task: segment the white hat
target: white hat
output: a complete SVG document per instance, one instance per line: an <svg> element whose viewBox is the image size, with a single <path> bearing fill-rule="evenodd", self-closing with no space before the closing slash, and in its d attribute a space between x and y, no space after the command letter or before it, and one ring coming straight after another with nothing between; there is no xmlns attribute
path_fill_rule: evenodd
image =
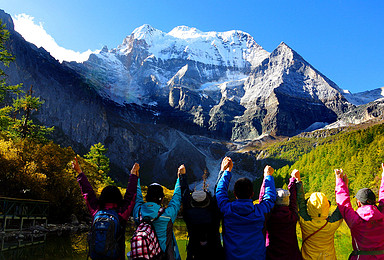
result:
<svg viewBox="0 0 384 260"><path fill-rule="evenodd" d="M289 200L290 192L287 190L279 188L277 188L276 191L277 195L276 200L276 205L284 206L288 206L289 204Z"/></svg>
<svg viewBox="0 0 384 260"><path fill-rule="evenodd" d="M194 191L192 194L191 206L194 207L205 207L209 205L210 204L210 200L208 196L207 197L207 192L203 190L197 190L199 191Z"/></svg>

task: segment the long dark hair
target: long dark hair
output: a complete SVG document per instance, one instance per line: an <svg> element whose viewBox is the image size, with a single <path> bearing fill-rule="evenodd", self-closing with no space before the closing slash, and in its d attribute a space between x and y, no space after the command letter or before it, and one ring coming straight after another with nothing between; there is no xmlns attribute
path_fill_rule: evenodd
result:
<svg viewBox="0 0 384 260"><path fill-rule="evenodd" d="M107 186L103 189L99 198L99 205L101 209L105 208L105 204L108 203L116 203L118 207L120 206L123 198L122 199L122 195L119 189L115 186L110 185L108 186Z"/></svg>

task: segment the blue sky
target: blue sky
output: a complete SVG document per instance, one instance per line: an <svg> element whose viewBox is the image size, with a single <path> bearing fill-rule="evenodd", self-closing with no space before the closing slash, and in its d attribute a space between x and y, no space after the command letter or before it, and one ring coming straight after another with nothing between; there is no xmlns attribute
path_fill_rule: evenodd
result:
<svg viewBox="0 0 384 260"><path fill-rule="evenodd" d="M307 0L274 1L270 0L206 0L202 1L146 0L135 1L125 0L102 1L96 0L67 0L63 1L49 0L0 0L0 8L13 16L23 13L32 17L34 22L53 38L58 45L66 49L78 52L101 49L103 45L113 48L120 44L135 28L147 23L158 29L167 32L179 25L186 25L204 31L224 31L236 29L250 33L263 48L271 52L283 41L296 51L321 72L341 87L354 93L377 88L384 87L384 1L326 0L319 1Z"/></svg>

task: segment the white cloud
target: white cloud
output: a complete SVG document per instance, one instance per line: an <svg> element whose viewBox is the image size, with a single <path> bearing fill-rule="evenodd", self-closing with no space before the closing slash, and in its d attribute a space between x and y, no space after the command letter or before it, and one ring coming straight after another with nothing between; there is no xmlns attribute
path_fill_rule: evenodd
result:
<svg viewBox="0 0 384 260"><path fill-rule="evenodd" d="M53 37L48 34L43 27L42 23L36 24L33 17L25 14L14 15L13 19L15 26L15 30L23 36L25 40L34 44L38 47L43 47L47 51L55 58L62 62L63 60L67 61L71 61L82 62L88 59L89 55L99 51L94 51L88 50L82 53L67 49L62 47L57 44Z"/></svg>

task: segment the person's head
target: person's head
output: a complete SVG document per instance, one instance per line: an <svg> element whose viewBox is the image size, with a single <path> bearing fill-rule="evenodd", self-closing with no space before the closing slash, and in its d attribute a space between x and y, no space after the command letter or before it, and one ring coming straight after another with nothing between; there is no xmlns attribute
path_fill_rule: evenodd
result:
<svg viewBox="0 0 384 260"><path fill-rule="evenodd" d="M357 200L357 203L359 207L363 205L375 205L376 201L376 197L372 190L368 188L363 188L358 191L355 196Z"/></svg>
<svg viewBox="0 0 384 260"><path fill-rule="evenodd" d="M152 183L152 184L148 186L147 194L146 197L146 201L149 202L153 202L159 204L161 204L164 197L163 187L160 184L156 183Z"/></svg>
<svg viewBox="0 0 384 260"><path fill-rule="evenodd" d="M104 208L106 203L114 203L118 205L122 202L122 195L119 189L115 186L114 186L111 185L107 186L103 189L99 198L99 203L101 208Z"/></svg>
<svg viewBox="0 0 384 260"><path fill-rule="evenodd" d="M208 206L209 206L210 202L211 195L207 192L203 190L197 190L192 193L191 206L193 207L204 208Z"/></svg>
<svg viewBox="0 0 384 260"><path fill-rule="evenodd" d="M253 186L251 180L247 178L243 177L245 178L240 178L235 182L234 189L234 194L237 199L248 199L252 198L254 194L253 190Z"/></svg>
<svg viewBox="0 0 384 260"><path fill-rule="evenodd" d="M313 218L322 218L324 219L328 217L330 207L330 203L325 194L321 192L315 192L313 193L312 193L307 202L307 210L309 215Z"/></svg>
<svg viewBox="0 0 384 260"><path fill-rule="evenodd" d="M290 192L287 190L281 188L277 188L276 191L277 195L276 200L276 205L281 206L289 206L290 199L289 201Z"/></svg>

